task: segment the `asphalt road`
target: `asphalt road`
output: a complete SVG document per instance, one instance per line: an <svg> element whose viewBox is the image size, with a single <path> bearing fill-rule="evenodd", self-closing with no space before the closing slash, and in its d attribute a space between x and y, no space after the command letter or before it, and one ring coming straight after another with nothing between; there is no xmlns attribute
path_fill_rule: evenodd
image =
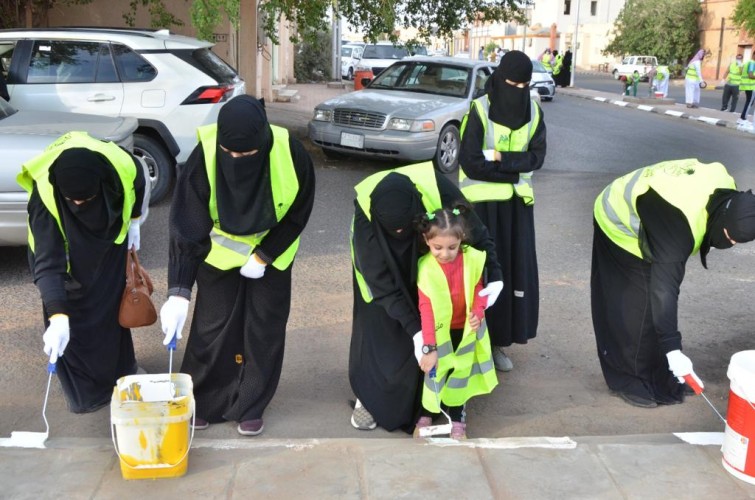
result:
<svg viewBox="0 0 755 500"><path fill-rule="evenodd" d="M623 95L623 83L616 80L608 73L603 74L595 73L576 73L574 86L580 88L604 91L614 93L617 95ZM722 89L715 88L720 82L707 81L709 86L705 89L701 89L700 107L720 110L722 102ZM671 81L669 87L668 98L673 99L679 103L685 103L685 91L683 79L676 79ZM647 96L649 91L649 85L646 81L639 84L637 95L639 97ZM745 100L745 96L744 91L741 91L736 109L736 112L741 113ZM750 115L753 113L751 107Z"/></svg>
<svg viewBox="0 0 755 500"><path fill-rule="evenodd" d="M732 130L598 103L582 99L561 96L543 106L548 132L548 153L544 169L535 175L536 224L541 287L541 307L539 335L527 345L510 348L515 370L500 377L501 385L489 396L473 399L468 408L470 437L622 435L678 431L722 431L722 424L700 398L694 398L682 405L647 410L630 407L609 394L599 370L589 312L589 284L592 229L591 210L594 198L611 179L636 168L667 159L691 157L724 163L743 189L755 185L755 137ZM348 230L352 210L353 185L366 176L391 164L353 160L326 160L319 150L311 149L317 168L317 197L295 266L293 302L287 337L286 357L279 389L265 416L265 436L280 438L373 437L406 437L401 433L356 431L349 424L351 394L347 374L351 318L351 291ZM753 346L751 297L755 291L755 244L744 244L727 251L714 251L709 258L710 271L703 270L697 258L690 259L681 297L680 325L686 353L690 356L712 402L724 413L729 385L725 372L732 354ZM0 248L0 351L3 357L0 373L0 437L14 430L44 431L41 410L47 378L42 343L41 303L27 271L25 249ZM153 207L142 233L141 262L153 276L156 304L161 306L166 292L168 202ZM109 433L109 409L86 415L69 414L56 380L47 412L53 437L106 437ZM159 324L133 331L138 361L150 372L166 372L169 358L162 345ZM214 425L201 436L213 438L237 438L234 425ZM174 366L180 366L184 345L180 346Z"/></svg>

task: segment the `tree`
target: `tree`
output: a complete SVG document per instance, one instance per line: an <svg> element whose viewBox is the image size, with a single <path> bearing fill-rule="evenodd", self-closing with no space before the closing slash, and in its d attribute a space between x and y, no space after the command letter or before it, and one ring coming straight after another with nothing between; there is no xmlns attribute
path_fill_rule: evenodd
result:
<svg viewBox="0 0 755 500"><path fill-rule="evenodd" d="M698 16L701 12L699 0L628 0L616 20L613 31L614 38L602 52L606 55L624 56L629 54L650 55L656 56L661 64L667 64L678 70L699 48L699 39Z"/></svg>
<svg viewBox="0 0 755 500"><path fill-rule="evenodd" d="M755 37L755 1L751 0L739 0L733 12L732 19L733 22L740 27L751 36Z"/></svg>
<svg viewBox="0 0 755 500"><path fill-rule="evenodd" d="M296 46L296 56L294 59L294 76L298 82L326 81L330 79L330 73L332 41L331 33L328 29L310 34L306 34L301 43Z"/></svg>

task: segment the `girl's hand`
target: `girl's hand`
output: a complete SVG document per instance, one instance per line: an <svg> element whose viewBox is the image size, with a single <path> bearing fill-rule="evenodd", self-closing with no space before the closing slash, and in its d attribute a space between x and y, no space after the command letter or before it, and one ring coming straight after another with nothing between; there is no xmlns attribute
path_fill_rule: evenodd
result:
<svg viewBox="0 0 755 500"><path fill-rule="evenodd" d="M428 354L424 354L421 359L419 365L421 369L424 373L429 373L432 369L432 368L436 366L438 359L438 355L436 350Z"/></svg>
<svg viewBox="0 0 755 500"><path fill-rule="evenodd" d="M470 313L469 318L469 324L472 330L476 330L480 327L481 323L481 320L474 313Z"/></svg>

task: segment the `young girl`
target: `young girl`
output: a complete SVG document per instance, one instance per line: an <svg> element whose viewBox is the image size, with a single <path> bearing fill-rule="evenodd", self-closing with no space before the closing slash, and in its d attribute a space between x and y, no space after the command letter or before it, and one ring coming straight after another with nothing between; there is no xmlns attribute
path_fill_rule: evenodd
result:
<svg viewBox="0 0 755 500"><path fill-rule="evenodd" d="M416 227L430 251L419 259L417 279L423 343L422 354L417 360L425 376L422 398L423 411L416 424L414 436L419 437L419 429L432 424L433 416L440 411L440 404L447 409L452 421L451 438L466 439L466 426L464 404L474 395L490 393L498 383L491 355L491 348L484 317L487 297L479 297L486 254L464 244L465 234L464 213L469 209L462 204L453 209L441 209L421 217ZM435 366L435 373L430 373Z"/></svg>

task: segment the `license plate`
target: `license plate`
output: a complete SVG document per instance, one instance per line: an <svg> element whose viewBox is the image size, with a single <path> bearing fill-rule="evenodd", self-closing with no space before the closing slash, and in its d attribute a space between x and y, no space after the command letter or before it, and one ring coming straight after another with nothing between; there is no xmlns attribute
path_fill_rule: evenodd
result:
<svg viewBox="0 0 755 500"><path fill-rule="evenodd" d="M341 135L340 145L359 149L363 149L364 145L364 136L362 135L343 132Z"/></svg>

